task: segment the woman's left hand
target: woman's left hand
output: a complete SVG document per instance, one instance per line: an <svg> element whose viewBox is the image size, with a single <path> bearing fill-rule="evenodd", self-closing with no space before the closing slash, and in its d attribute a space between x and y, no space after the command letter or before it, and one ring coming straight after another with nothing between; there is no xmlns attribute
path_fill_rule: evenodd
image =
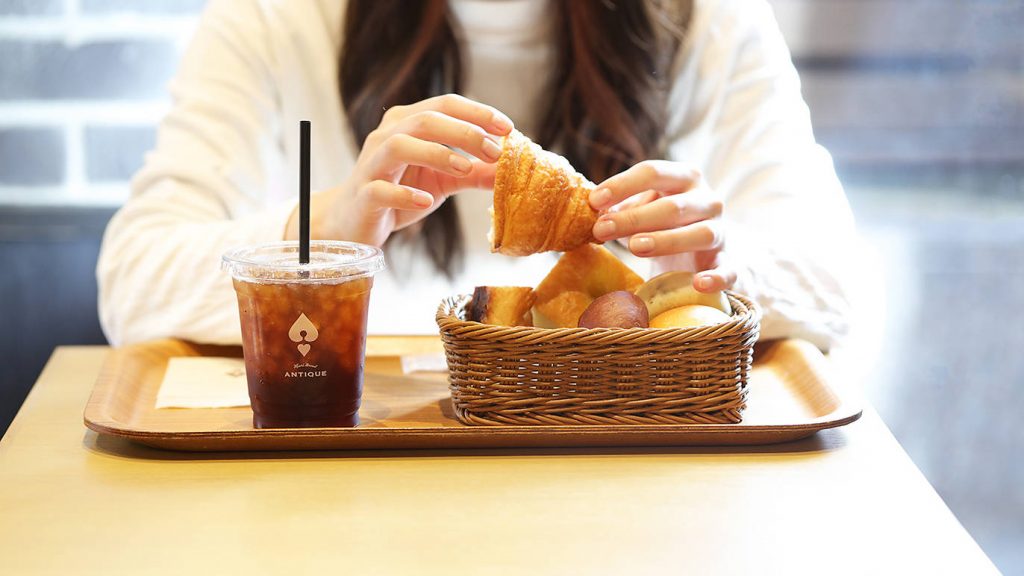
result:
<svg viewBox="0 0 1024 576"><path fill-rule="evenodd" d="M694 288L702 292L730 289L736 280L736 272L727 265L722 253L725 242L725 232L721 218L723 202L720 196L708 186L699 171L676 162L661 160L649 160L640 163L600 183L590 197L590 206L603 212L592 230L596 239L606 241L627 238L630 251L639 257L668 257L692 252L696 266Z"/></svg>

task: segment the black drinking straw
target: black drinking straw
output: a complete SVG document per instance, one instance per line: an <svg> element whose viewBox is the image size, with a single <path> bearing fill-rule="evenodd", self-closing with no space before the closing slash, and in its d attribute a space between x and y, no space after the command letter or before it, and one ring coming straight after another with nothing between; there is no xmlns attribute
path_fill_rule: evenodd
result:
<svg viewBox="0 0 1024 576"><path fill-rule="evenodd" d="M310 122L303 119L300 123L300 170L299 239L299 258L300 264L309 264L310 233Z"/></svg>

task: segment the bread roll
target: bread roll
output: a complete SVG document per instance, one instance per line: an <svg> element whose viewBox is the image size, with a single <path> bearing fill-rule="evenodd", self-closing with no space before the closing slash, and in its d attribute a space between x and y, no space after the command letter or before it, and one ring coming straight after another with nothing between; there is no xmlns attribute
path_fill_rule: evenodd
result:
<svg viewBox="0 0 1024 576"><path fill-rule="evenodd" d="M644 281L606 248L592 244L585 244L573 250L565 253L535 290L534 323L540 327L576 327L581 315L594 299L608 293L620 290L632 292Z"/></svg>
<svg viewBox="0 0 1024 576"><path fill-rule="evenodd" d="M730 316L716 308L702 305L686 305L674 308L661 313L650 321L650 328L684 328L717 324L729 321Z"/></svg>

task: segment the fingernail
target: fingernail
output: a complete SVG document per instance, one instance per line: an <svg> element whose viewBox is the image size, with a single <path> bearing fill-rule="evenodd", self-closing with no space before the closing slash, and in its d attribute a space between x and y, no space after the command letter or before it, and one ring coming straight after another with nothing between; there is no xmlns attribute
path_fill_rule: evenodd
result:
<svg viewBox="0 0 1024 576"><path fill-rule="evenodd" d="M614 221L610 219L602 219L597 222L593 231L595 236L599 239L609 238L615 235L616 229L616 225Z"/></svg>
<svg viewBox="0 0 1024 576"><path fill-rule="evenodd" d="M711 278L705 277L698 277L696 280L696 288L699 290L708 290L712 288L713 283Z"/></svg>
<svg viewBox="0 0 1024 576"><path fill-rule="evenodd" d="M511 131L514 127L512 121L506 116L496 112L492 117L492 126L498 130L500 134L505 134Z"/></svg>
<svg viewBox="0 0 1024 576"><path fill-rule="evenodd" d="M413 194L413 202L417 207L424 208L429 208L433 203L433 199L431 195L427 193L421 192L417 192Z"/></svg>
<svg viewBox="0 0 1024 576"><path fill-rule="evenodd" d="M596 209L602 209L611 199L611 190L604 188L596 190L590 194L589 198L591 206Z"/></svg>
<svg viewBox="0 0 1024 576"><path fill-rule="evenodd" d="M493 161L498 160L501 154L501 147L493 140L489 138L485 138L482 145L483 152L487 158Z"/></svg>
<svg viewBox="0 0 1024 576"><path fill-rule="evenodd" d="M653 251L655 246L654 239L646 236L642 236L638 237L634 237L630 243L630 247L635 254L645 254Z"/></svg>
<svg viewBox="0 0 1024 576"><path fill-rule="evenodd" d="M451 167L456 171L467 175L472 169L472 163L466 158L457 154L452 154L449 159Z"/></svg>

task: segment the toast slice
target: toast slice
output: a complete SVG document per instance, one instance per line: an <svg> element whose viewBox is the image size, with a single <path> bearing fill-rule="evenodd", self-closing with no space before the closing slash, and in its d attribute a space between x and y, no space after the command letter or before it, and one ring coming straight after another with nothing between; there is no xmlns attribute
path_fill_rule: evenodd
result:
<svg viewBox="0 0 1024 576"><path fill-rule="evenodd" d="M467 320L495 325L510 326L533 326L531 310L535 300L533 289L529 287L502 287L480 286L475 288L472 299L466 308L467 312Z"/></svg>

